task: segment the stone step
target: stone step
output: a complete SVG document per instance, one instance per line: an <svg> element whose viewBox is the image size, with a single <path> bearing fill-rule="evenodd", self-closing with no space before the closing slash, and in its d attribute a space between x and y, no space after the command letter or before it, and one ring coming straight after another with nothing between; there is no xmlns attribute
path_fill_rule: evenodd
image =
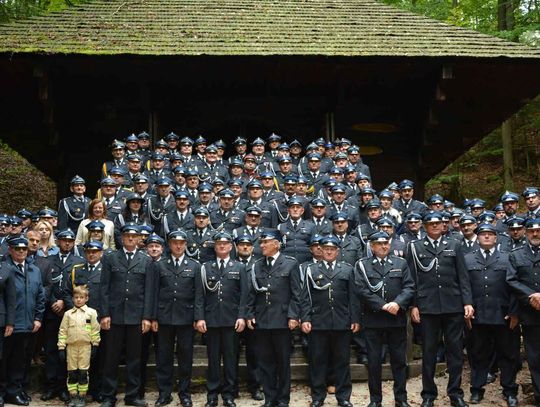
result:
<svg viewBox="0 0 540 407"><path fill-rule="evenodd" d="M305 383L309 382L309 373L307 363L297 363L291 362L291 379L295 382ZM207 362L197 361L193 365L193 382L194 386L200 386L204 385L207 368ZM367 381L368 377L367 367L361 364L351 363L351 377L353 382L362 382ZM42 376L42 366L32 365L30 373L30 384L32 389L40 389L40 380ZM147 388L150 390L155 389L155 364L150 362L147 366ZM408 364L408 377L414 377L421 375L421 360L414 360ZM392 380L392 372L389 363L383 364L382 374L383 380ZM244 382L247 375L247 371L246 364L242 362L239 365L239 375L242 383ZM443 363L437 365L437 375L444 374L447 366ZM123 365L119 370L119 377L121 383L123 381L124 373Z"/></svg>

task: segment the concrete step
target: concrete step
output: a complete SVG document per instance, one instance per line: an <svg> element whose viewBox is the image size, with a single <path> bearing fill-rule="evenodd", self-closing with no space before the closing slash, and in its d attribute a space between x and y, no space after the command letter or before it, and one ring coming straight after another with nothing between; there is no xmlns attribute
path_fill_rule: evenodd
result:
<svg viewBox="0 0 540 407"><path fill-rule="evenodd" d="M309 372L307 363L299 363L291 362L291 381L305 383L309 382ZM206 361L194 361L193 368L193 384L196 386L204 385L206 376L207 366ZM367 381L368 377L367 367L361 364L353 363L350 365L351 371L351 377L353 382L362 382ZM32 365L30 372L30 383L32 389L40 389L43 366ZM155 364L150 362L147 366L147 388L151 390L155 388ZM421 360L416 360L408 363L408 377L414 377L421 375ZM383 364L382 374L383 380L392 380L392 375L390 364ZM241 382L244 382L247 375L247 368L245 362L239 363L239 374ZM443 363L437 365L437 374L444 374L447 366ZM123 365L119 367L119 378L121 383L123 381L124 373Z"/></svg>

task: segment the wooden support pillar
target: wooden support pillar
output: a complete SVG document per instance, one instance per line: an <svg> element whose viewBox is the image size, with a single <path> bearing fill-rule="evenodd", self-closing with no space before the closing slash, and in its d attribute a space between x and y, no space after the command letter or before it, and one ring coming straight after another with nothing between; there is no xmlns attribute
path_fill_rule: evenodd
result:
<svg viewBox="0 0 540 407"><path fill-rule="evenodd" d="M503 161L504 184L505 190L513 190L514 186L513 179L513 158L512 143L512 139L514 124L514 117L512 117L502 123L502 131Z"/></svg>

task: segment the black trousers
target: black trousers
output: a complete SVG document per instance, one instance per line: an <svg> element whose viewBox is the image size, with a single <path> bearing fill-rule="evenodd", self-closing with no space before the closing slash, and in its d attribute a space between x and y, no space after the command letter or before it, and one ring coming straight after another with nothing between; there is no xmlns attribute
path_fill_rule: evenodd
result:
<svg viewBox="0 0 540 407"><path fill-rule="evenodd" d="M337 331L329 330L314 330L308 335L309 345L309 372L311 388L311 396L313 401L324 401L327 394L327 379L329 371L332 370L334 377L334 382L336 389L335 396L338 402L349 401L351 396L352 388L350 370L350 350L351 332L344 330Z"/></svg>
<svg viewBox="0 0 540 407"><path fill-rule="evenodd" d="M359 357L367 354L366 343L364 332L363 330L360 331L353 334L352 335L352 339L356 347L357 356Z"/></svg>
<svg viewBox="0 0 540 407"><path fill-rule="evenodd" d="M443 337L446 349L445 353L449 378L447 386L447 393L450 398L463 397L463 391L461 387L461 381L463 365L463 313L453 313L436 315L422 314L421 317L422 341L422 380L423 388L421 395L423 399L436 399L438 394L437 387L434 380L436 367L436 361L437 351L441 336Z"/></svg>
<svg viewBox="0 0 540 407"><path fill-rule="evenodd" d="M517 386L516 382L517 362L520 355L515 353L513 331L510 330L507 325L490 325L474 324L472 330L468 331L471 366L471 392L483 393L487 378L493 359L493 349L495 352L499 368L501 373L500 382L505 396L513 395L517 395Z"/></svg>
<svg viewBox="0 0 540 407"><path fill-rule="evenodd" d="M282 404L288 405L290 400L291 372L290 367L291 345L291 333L289 329L256 329L256 335L257 347L258 351L262 385L266 403L275 405Z"/></svg>
<svg viewBox="0 0 540 407"><path fill-rule="evenodd" d="M122 354L122 350L125 349L126 370L125 383L125 399L129 400L137 398L140 384L140 368L141 346L142 335L140 324L134 325L122 325L112 324L107 336L106 357L103 374L102 385L102 396L108 400L116 400L117 387L118 381L118 368Z"/></svg>
<svg viewBox="0 0 540 407"><path fill-rule="evenodd" d="M235 395L235 384L237 379L238 343L238 336L233 327L220 327L218 328L208 328L206 335L206 341L208 361L207 380L207 396L208 400L217 400L219 392L224 400L233 400ZM220 375L221 367L221 359L223 359L223 384L221 385Z"/></svg>
<svg viewBox="0 0 540 407"><path fill-rule="evenodd" d="M4 339L2 365L0 381L0 396L4 397L7 395L13 396L19 394L24 390L23 383L25 377L26 365L27 348L31 333L13 333L12 335ZM2 337L4 329L2 327Z"/></svg>
<svg viewBox="0 0 540 407"><path fill-rule="evenodd" d="M60 327L61 319L57 318L44 320L42 329L44 330L44 341L45 363L44 367L45 373L45 389L55 391L67 390L66 385L67 371L66 362L61 362L59 358L58 343L58 332Z"/></svg>
<svg viewBox="0 0 540 407"><path fill-rule="evenodd" d="M152 343L154 345L155 355L157 360L157 333L151 331L142 335L141 356L141 381L139 391L139 396L144 399L146 389L147 375L147 365L152 347Z"/></svg>
<svg viewBox="0 0 540 407"><path fill-rule="evenodd" d="M174 352L176 343L176 354L178 365L178 392L181 399L191 399L190 389L192 373L194 330L192 325L183 325L179 326L169 325L160 325L157 337L158 349L157 356L156 377L160 395L167 396L171 395L173 388Z"/></svg>
<svg viewBox="0 0 540 407"><path fill-rule="evenodd" d="M537 406L540 404L540 325L522 325L522 327L524 342L527 358L528 365L532 381L534 394Z"/></svg>
<svg viewBox="0 0 540 407"><path fill-rule="evenodd" d="M377 402L382 402L382 366L383 362L382 357L382 350L385 343L388 345L388 351L390 355L390 361L394 383L393 387L394 397L396 401L407 401L406 383L407 379L407 332L406 327L393 327L391 328L365 328L364 331L366 340L368 363L368 383L370 394L370 401Z"/></svg>
<svg viewBox="0 0 540 407"><path fill-rule="evenodd" d="M102 381L106 357L107 341L108 335L108 331L104 330L101 330L100 335L100 342L98 350L95 358L91 360L89 372L89 385L88 394L95 396L101 395Z"/></svg>
<svg viewBox="0 0 540 407"><path fill-rule="evenodd" d="M241 334L245 345L245 354L247 373L247 387L249 392L253 393L260 388L260 372L259 372L256 347L256 335L254 331L246 328ZM238 351L238 360L241 353Z"/></svg>

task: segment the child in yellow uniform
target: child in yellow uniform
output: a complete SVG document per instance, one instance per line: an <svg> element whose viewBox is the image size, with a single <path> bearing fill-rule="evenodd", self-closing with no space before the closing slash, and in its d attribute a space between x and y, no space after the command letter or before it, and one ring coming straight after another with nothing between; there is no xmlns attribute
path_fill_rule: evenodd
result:
<svg viewBox="0 0 540 407"><path fill-rule="evenodd" d="M97 351L100 340L100 326L97 320L97 314L96 310L86 306L88 299L88 289L84 286L76 286L73 290L73 299L74 307L70 310L66 311L63 317L60 327L58 337L58 346L60 353L60 359L65 360L67 355L67 366L68 374L67 385L71 398L69 405L71 407L84 406L86 395L88 388L88 371L90 367L90 361Z"/></svg>

